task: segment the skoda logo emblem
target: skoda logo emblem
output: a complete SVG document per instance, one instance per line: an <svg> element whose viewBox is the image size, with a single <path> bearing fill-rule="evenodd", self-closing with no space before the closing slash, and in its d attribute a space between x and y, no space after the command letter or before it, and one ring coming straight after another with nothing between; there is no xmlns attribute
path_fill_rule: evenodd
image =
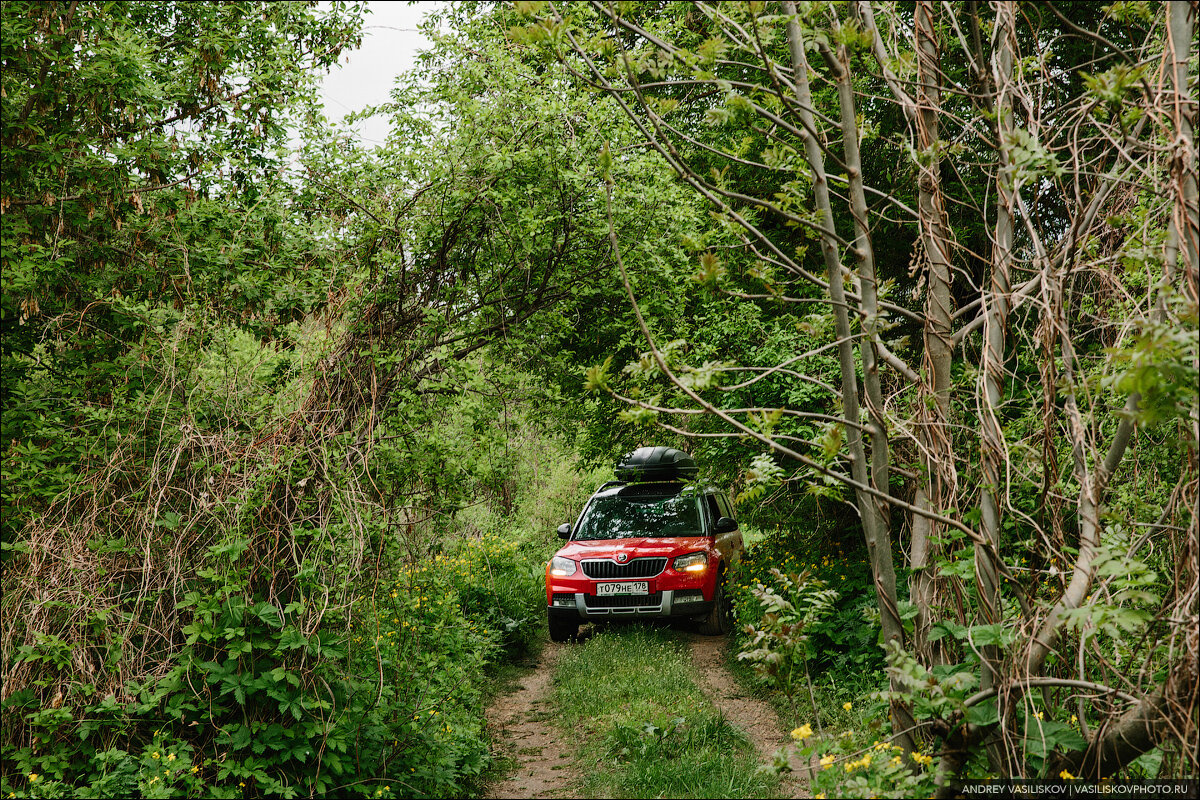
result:
<svg viewBox="0 0 1200 800"><path fill-rule="evenodd" d="M629 557L627 553L622 552L616 555L616 561L619 563L625 563Z"/></svg>

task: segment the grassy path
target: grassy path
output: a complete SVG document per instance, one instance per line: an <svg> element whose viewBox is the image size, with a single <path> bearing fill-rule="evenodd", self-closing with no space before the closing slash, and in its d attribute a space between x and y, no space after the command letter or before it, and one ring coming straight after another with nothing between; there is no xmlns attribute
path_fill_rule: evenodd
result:
<svg viewBox="0 0 1200 800"><path fill-rule="evenodd" d="M693 661L699 676L699 686L730 722L746 733L753 744L762 764L772 764L779 749L786 747L791 771L781 774L780 797L797 798L809 798L808 781L802 762L794 748L788 747L792 741L775 709L766 701L745 692L726 666L728 639L724 637L709 637L692 634L688 636Z"/></svg>
<svg viewBox="0 0 1200 800"><path fill-rule="evenodd" d="M659 629L628 627L603 632L585 642L547 646L538 667L525 678L520 689L497 699L488 714L499 754L512 764L507 778L490 786L486 798L542 797L807 797L807 785L797 773L782 780L759 767L771 763L775 752L789 741L772 706L745 693L725 665L725 638L705 637Z"/></svg>

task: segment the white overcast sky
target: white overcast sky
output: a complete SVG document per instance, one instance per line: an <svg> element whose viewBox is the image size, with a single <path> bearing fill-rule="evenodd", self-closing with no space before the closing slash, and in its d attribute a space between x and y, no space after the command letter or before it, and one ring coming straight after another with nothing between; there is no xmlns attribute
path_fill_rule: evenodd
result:
<svg viewBox="0 0 1200 800"><path fill-rule="evenodd" d="M356 50L344 52L340 59L340 66L324 78L320 93L328 119L338 122L348 113L388 101L396 76L414 66L417 52L428 47L428 42L416 28L427 11L443 4L439 2L403 2L399 0L372 0L366 4L371 12L365 16L362 46ZM377 117L356 123L354 129L366 145L382 144L386 138L389 123L386 118Z"/></svg>

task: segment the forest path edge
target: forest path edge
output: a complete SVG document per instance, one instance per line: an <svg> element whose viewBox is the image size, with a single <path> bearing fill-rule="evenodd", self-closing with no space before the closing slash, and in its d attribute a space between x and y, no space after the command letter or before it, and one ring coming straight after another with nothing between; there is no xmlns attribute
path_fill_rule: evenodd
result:
<svg viewBox="0 0 1200 800"><path fill-rule="evenodd" d="M565 644L545 643L534 666L521 679L520 687L514 692L502 694L493 699L487 710L487 726L491 736L494 757L510 759L515 765L504 777L488 785L482 797L500 800L514 800L518 798L575 798L576 794L568 789L576 784L577 776L573 767L574 755L560 730L554 725L550 708L552 671Z"/></svg>

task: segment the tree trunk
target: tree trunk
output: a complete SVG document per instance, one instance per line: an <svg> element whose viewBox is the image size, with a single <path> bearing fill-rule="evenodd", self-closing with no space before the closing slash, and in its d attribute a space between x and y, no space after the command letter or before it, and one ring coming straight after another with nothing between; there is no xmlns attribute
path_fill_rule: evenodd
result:
<svg viewBox="0 0 1200 800"><path fill-rule="evenodd" d="M872 484L859 425L859 397L847 301L843 284L842 266L837 243L832 234L835 228L823 156L816 140L812 98L807 76L808 66L799 24L793 19L788 22L787 31L795 80L794 88L803 129L806 160L811 170L814 195L825 232L821 237L821 247L828 275L828 282L838 344L844 418L849 422L845 431L850 452L852 478L862 484ZM886 519L881 512L881 504L866 492L856 491L857 505L862 521L881 618L883 640L903 645L903 626L896 599L890 536ZM907 750L912 750L912 738L905 720L910 718L908 711L899 702L892 702L893 739ZM796 3L786 0L782 4L785 15L796 15ZM893 678L893 691L900 691L904 688ZM878 387L878 373L875 369L874 382ZM886 485L872 488L888 490Z"/></svg>
<svg viewBox="0 0 1200 800"><path fill-rule="evenodd" d="M857 258L862 312L863 344L861 351L864 390L870 424L871 484L881 495L863 499L874 504L881 526L872 556L873 574L882 615L893 619L891 635L885 634L885 643L904 647L903 630L898 607L883 608L885 603L895 604L896 596L893 545L887 522L891 514L881 497L889 493L890 452L879 368L879 308L873 244L867 219L868 211L862 177L862 165L858 142L858 130L848 51L844 45L838 48L837 59L830 62L836 73L839 99L840 122L855 230L855 254ZM907 707L900 704L892 704L893 728L903 730L913 729L915 723Z"/></svg>
<svg viewBox="0 0 1200 800"><path fill-rule="evenodd" d="M982 368L984 412L981 419L981 458L984 481L981 500L981 535L991 546L993 552L999 551L1002 511L1001 492L1005 482L1003 472L1006 461L1006 445L998 413L1004 397L1004 367L1007 323L1010 303L1013 237L1014 189L1007 138L1012 130L1012 103L1010 83L1015 49L1015 8L1009 4L1001 4L997 9L998 48L993 57L993 79L997 96L991 107L997 118L997 138L1001 167L996 177L998 203L991 262L992 266L990 292L985 298L984 343ZM979 544L975 547L976 585L980 603L980 615L984 624L995 624L1001 619L997 569L990 556ZM999 676L999 649L992 644L982 648L984 658L980 686L984 690L991 688Z"/></svg>
<svg viewBox="0 0 1200 800"><path fill-rule="evenodd" d="M944 200L940 180L939 127L941 76L932 2L918 2L914 15L914 48L917 59L916 98L909 97L894 79L888 81L915 129L920 161L918 179L918 216L921 246L927 266L924 317L924 378L918 385L916 432L921 453L923 481L916 490L915 503L918 507L940 513L955 505L957 480L949 422L950 384L952 366L950 236L945 220ZM911 595L917 610L913 645L923 662L932 666L947 661L942 646L927 639L932 621L949 610L950 593L945 582L933 572L940 549L941 526L928 517L916 515L911 519Z"/></svg>
<svg viewBox="0 0 1200 800"><path fill-rule="evenodd" d="M983 384L980 440L982 474L980 535L990 545L990 552L978 543L974 547L976 587L982 624L996 624L1002 619L997 565L991 560L991 553L999 552L1007 448L999 415L1004 396L1004 366L1008 317L1010 306L1015 180L1008 155L1012 121L1012 92L1011 79L1015 49L1015 9L1010 3L997 5L996 38L997 46L992 56L992 82L995 94L990 106L996 118L997 149L1000 155L996 184L998 202L991 259L990 293L984 296L984 346L981 368ZM1000 681L1003 653L997 645L981 646L980 689L989 690ZM1005 777L1012 775L1006 751L998 737L993 736L988 742L988 754L992 767ZM1001 720L1011 716L1006 694L1001 693L997 699Z"/></svg>

